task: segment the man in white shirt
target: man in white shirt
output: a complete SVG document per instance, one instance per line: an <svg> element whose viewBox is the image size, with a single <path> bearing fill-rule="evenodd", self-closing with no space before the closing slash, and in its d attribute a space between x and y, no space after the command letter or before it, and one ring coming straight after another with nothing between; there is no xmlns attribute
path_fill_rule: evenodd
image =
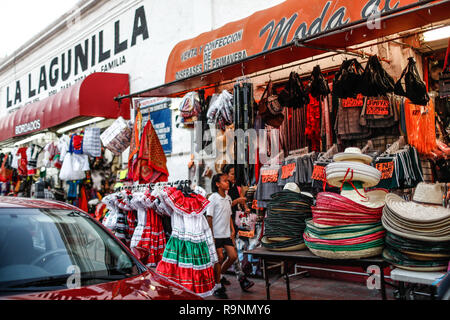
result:
<svg viewBox="0 0 450 320"><path fill-rule="evenodd" d="M221 283L221 275L225 273L228 269L237 259L237 252L234 246L232 239L235 235L234 227L231 218L232 212L231 208L232 200L226 193L229 188L229 184L227 179L227 175L223 174L216 174L212 180L212 190L215 192L209 197L210 205L206 213L208 222L210 226L215 242L215 244L219 261L214 267L216 282L217 284ZM222 283L221 287L214 292L214 296L225 299L228 298L225 292L225 288ZM224 259L223 251L225 248L227 255L227 259Z"/></svg>

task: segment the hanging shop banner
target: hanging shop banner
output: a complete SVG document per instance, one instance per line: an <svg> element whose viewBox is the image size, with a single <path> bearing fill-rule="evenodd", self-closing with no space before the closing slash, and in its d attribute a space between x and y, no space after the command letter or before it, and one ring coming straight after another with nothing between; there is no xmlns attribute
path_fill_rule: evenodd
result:
<svg viewBox="0 0 450 320"><path fill-rule="evenodd" d="M274 48L287 44L297 37L301 39L326 31L331 31L353 22L367 19L368 28L377 28L376 19L380 14L421 2L416 0L318 0L314 1L306 0L287 0L282 3L269 9L259 11L248 17L225 25L215 30L201 34L195 38L179 42L174 48L170 54L166 68L166 83L190 77L203 72L221 67Z"/></svg>
<svg viewBox="0 0 450 320"><path fill-rule="evenodd" d="M145 127L147 121L151 120L153 126L157 134L165 154L172 154L172 111L170 108L171 104L171 100L166 98L153 98L137 101L136 105L140 108L142 116L142 127Z"/></svg>

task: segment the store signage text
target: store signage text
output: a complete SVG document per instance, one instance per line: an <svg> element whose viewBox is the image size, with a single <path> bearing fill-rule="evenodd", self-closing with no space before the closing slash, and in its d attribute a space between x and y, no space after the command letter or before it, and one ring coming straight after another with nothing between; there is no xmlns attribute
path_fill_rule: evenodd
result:
<svg viewBox="0 0 450 320"><path fill-rule="evenodd" d="M366 0L365 2L356 4L353 0L342 1L332 0L322 0L309 4L307 0L295 2L291 0L277 6L283 7L283 15L275 16L271 14L271 9L266 9L267 13L263 14L253 20L251 15L240 24L241 28L238 31L227 25L213 32L216 34L222 31L223 36L216 37L204 44L195 39L187 40L174 49L169 57L168 70L166 74L166 82L186 78L242 60L250 56L285 45L297 38L301 39L316 35L322 32L334 30L356 20L367 19L368 23L370 18L377 17L381 14L411 3L416 0ZM219 57L213 57L214 52Z"/></svg>
<svg viewBox="0 0 450 320"><path fill-rule="evenodd" d="M37 120L23 124L19 125L15 127L15 134L18 135L29 132L37 130L39 130L41 127L40 119L37 119Z"/></svg>
<svg viewBox="0 0 450 320"><path fill-rule="evenodd" d="M106 72L127 62L123 53L128 49L135 46L140 38L143 41L149 38L148 27L144 5L135 10L133 23L131 31L128 37L121 38L121 29L125 25L121 19L114 22L113 37L110 42L105 42L105 30L101 30L80 42L76 44L65 52L53 57L49 62L37 68L38 72L31 72L23 79L16 80L14 84L8 85L5 90L6 107L9 108L17 105L26 100L32 99L43 92L49 91L49 96L56 93L59 89L63 89L73 84L67 81L75 76L74 82L84 79L86 75L82 73L91 73L96 71L91 69L99 65L101 72ZM114 60L109 61L112 57Z"/></svg>
<svg viewBox="0 0 450 320"><path fill-rule="evenodd" d="M325 5L320 15L314 19L309 28L307 22L301 22L296 29L294 36L290 41L294 40L297 37L301 39L307 37L312 36L321 32L332 30L341 26L349 23L350 19L349 18L345 19L347 10L349 9L344 6L337 8L334 12L330 13L330 18L326 21L324 19L328 12L333 1L328 1ZM259 37L263 37L267 32L267 36L263 51L279 47L288 43L288 36L300 14L295 13L288 19L284 16L276 25L274 20L273 20L263 27L259 33ZM369 0L362 10L361 15L362 19L368 19L373 13L373 8L379 8L381 0ZM386 0L384 6L379 13L386 12L390 10L395 9L399 6L399 2L392 6L391 5L391 0Z"/></svg>

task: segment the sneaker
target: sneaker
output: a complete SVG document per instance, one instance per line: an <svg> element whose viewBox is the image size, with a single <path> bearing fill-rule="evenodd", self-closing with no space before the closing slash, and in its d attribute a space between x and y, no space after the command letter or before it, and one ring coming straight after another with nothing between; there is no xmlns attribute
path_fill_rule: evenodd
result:
<svg viewBox="0 0 450 320"><path fill-rule="evenodd" d="M231 284L229 280L228 280L223 276L220 281L220 282L222 285L222 286L226 285L230 285Z"/></svg>
<svg viewBox="0 0 450 320"><path fill-rule="evenodd" d="M254 282L253 282L249 280L245 277L242 277L239 281L241 288L244 291L246 291L254 285Z"/></svg>
<svg viewBox="0 0 450 320"><path fill-rule="evenodd" d="M220 299L228 299L228 297L226 293L225 292L224 287L220 287L220 288L215 290L213 294L216 297Z"/></svg>

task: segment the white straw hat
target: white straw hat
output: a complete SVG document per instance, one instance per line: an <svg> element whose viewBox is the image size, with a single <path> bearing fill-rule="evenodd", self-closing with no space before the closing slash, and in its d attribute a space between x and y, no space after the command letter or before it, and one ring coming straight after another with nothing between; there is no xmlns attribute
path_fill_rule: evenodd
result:
<svg viewBox="0 0 450 320"><path fill-rule="evenodd" d="M438 183L432 184L420 182L417 186L414 193L413 201L424 203L442 205L444 192L443 190L444 184L442 183Z"/></svg>
<svg viewBox="0 0 450 320"><path fill-rule="evenodd" d="M381 178L381 172L377 169L368 165L351 161L341 161L339 162L334 162L327 165L325 169L326 171L326 175L327 183L331 185L336 187L340 187L344 181L358 181L362 182L365 188L376 186L379 182Z"/></svg>
<svg viewBox="0 0 450 320"><path fill-rule="evenodd" d="M301 193L301 191L299 187L296 183L292 182L287 183L284 187L283 190L289 190L293 192L300 193Z"/></svg>
<svg viewBox="0 0 450 320"><path fill-rule="evenodd" d="M342 161L349 161L362 163L366 164L370 164L371 163L373 159L371 156L363 154L362 153L361 149L354 147L350 147L345 149L343 153L339 153L333 156L333 161L337 162Z"/></svg>

